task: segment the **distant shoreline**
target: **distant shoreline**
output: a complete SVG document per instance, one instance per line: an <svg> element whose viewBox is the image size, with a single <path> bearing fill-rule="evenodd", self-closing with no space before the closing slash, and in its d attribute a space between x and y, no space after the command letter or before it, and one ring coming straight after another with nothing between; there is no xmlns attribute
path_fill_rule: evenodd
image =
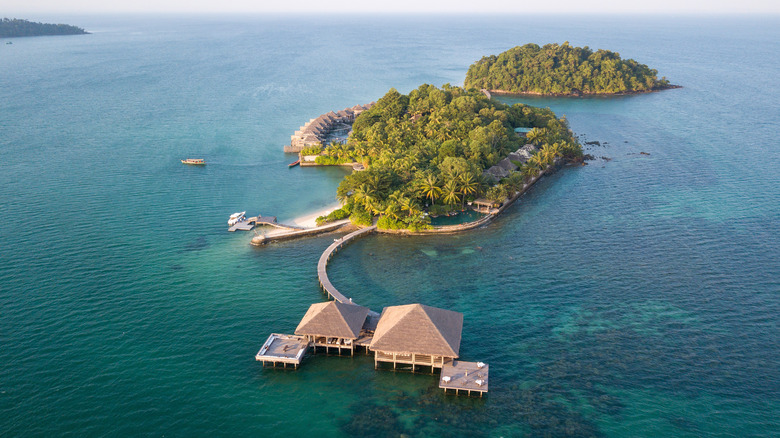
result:
<svg viewBox="0 0 780 438"><path fill-rule="evenodd" d="M586 93L582 92L570 93L548 93L526 92L513 92L502 90L487 90L491 95L511 97L602 97L625 96L652 93L670 89L678 89L684 87L680 85L676 85L670 84L669 85L661 86L648 90L631 91L616 93Z"/></svg>
<svg viewBox="0 0 780 438"><path fill-rule="evenodd" d="M91 34L84 29L76 26L64 24L56 24L33 22L23 19L15 19L3 18L0 22L0 38L14 38L44 36L75 35L82 35Z"/></svg>

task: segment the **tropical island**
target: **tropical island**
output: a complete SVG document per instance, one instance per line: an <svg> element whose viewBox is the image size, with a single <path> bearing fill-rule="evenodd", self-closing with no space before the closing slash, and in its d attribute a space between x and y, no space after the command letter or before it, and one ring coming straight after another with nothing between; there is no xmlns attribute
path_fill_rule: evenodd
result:
<svg viewBox="0 0 780 438"><path fill-rule="evenodd" d="M33 22L22 19L15 19L3 18L0 22L0 38L36 36L65 35L74 35L89 34L82 28L65 24L52 24Z"/></svg>
<svg viewBox="0 0 780 438"><path fill-rule="evenodd" d="M468 203L482 197L500 204L522 190L526 184L555 163L582 160L582 148L570 130L566 118L559 118L550 110L519 104L510 106L490 99L477 90L445 85L441 88L425 84L405 95L393 89L355 119L351 133L346 142L308 148L301 154L316 154L318 164L360 163L365 170L347 175L337 188L337 198L344 206L317 220L319 225L349 217L355 225L370 225L378 215L378 229L419 231L430 228L430 217L463 210Z"/></svg>
<svg viewBox="0 0 780 438"><path fill-rule="evenodd" d="M657 70L651 68L632 59L623 60L618 53L605 50L594 51L587 47L574 47L565 42L561 44L548 44L541 47L536 44L528 44L510 49L498 55L493 55L484 57L469 67L464 84L466 88L484 89L492 93L568 96L629 94L647 92L680 87L672 84L664 77L659 79Z"/></svg>

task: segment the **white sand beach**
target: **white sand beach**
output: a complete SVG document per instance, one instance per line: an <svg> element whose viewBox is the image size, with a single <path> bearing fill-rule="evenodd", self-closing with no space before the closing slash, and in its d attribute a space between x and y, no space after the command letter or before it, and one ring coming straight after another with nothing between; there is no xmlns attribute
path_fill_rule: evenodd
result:
<svg viewBox="0 0 780 438"><path fill-rule="evenodd" d="M326 215L337 209L341 207L341 204L336 203L321 210L310 214L293 219L293 224L306 228L311 228L316 227L316 220L318 217Z"/></svg>

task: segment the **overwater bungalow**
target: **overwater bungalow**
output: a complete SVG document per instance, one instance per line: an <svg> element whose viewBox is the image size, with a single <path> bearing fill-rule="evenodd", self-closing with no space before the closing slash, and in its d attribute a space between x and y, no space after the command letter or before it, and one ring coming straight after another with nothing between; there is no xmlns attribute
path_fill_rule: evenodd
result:
<svg viewBox="0 0 780 438"><path fill-rule="evenodd" d="M417 304L385 307L382 312L369 348L375 355L375 368L381 363L392 363L394 369L400 364L411 365L412 372L419 366L431 367L431 369L440 368L458 358L463 322L463 313Z"/></svg>
<svg viewBox="0 0 780 438"><path fill-rule="evenodd" d="M306 338L315 350L319 347L324 347L327 353L332 348L338 348L339 355L345 349L354 355L355 342L360 336L367 319L369 312L368 308L354 304L342 303L338 301L330 301L311 305L295 330L295 334Z"/></svg>

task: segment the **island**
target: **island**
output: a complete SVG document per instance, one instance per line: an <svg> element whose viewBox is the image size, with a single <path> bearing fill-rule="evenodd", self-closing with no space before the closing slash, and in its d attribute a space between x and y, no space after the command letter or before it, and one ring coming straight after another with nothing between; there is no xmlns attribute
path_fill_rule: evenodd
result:
<svg viewBox="0 0 780 438"><path fill-rule="evenodd" d="M0 38L36 36L65 35L76 35L89 34L84 29L75 26L63 24L52 24L33 22L22 19L15 19L3 18L0 22Z"/></svg>
<svg viewBox="0 0 780 438"><path fill-rule="evenodd" d="M345 142L335 142L304 153L318 153L317 163L358 163L362 169L346 176L337 189L337 198L343 206L318 220L318 225L349 217L355 225L370 226L376 217L379 230L406 230L414 232L430 229L430 216L445 215L465 210L467 206L476 203L487 208L503 204L526 188L541 173L555 164L582 161L582 148L570 129L565 118L559 118L550 110L519 104L510 106L487 97L477 90L445 85L441 88L425 84L405 95L392 89L355 119L352 131Z"/></svg>
<svg viewBox="0 0 780 438"><path fill-rule="evenodd" d="M570 96L595 95L612 95L642 93L680 87L672 84L664 77L659 79L657 70L651 68L632 59L623 60L618 53L605 50L594 51L587 47L573 47L567 41L562 44L548 44L541 47L536 44L528 44L510 49L498 55L493 55L484 57L469 67L464 84L466 88L482 89L489 93L498 94Z"/></svg>

